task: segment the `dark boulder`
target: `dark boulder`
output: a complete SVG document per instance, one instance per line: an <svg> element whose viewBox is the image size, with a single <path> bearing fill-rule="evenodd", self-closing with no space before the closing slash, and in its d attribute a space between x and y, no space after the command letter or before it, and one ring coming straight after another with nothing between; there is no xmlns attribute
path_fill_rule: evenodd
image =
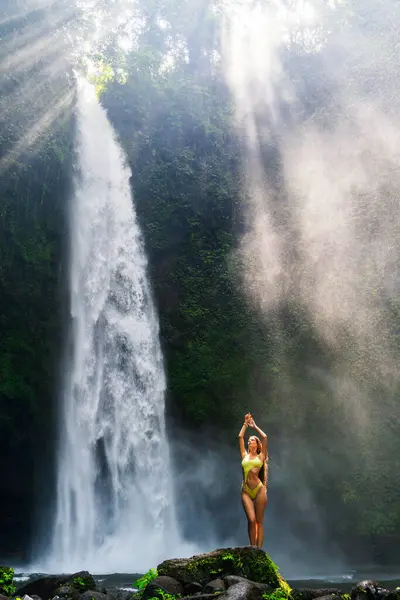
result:
<svg viewBox="0 0 400 600"><path fill-rule="evenodd" d="M182 585L179 581L172 577L164 575L158 575L157 577L150 581L144 590L142 596L142 600L148 600L151 598L159 598L162 600L165 593L175 596L182 596L184 590Z"/></svg>
<svg viewBox="0 0 400 600"><path fill-rule="evenodd" d="M80 595L79 591L69 584L65 584L56 589L55 594L58 598L68 600L79 600L80 596Z"/></svg>
<svg viewBox="0 0 400 600"><path fill-rule="evenodd" d="M117 588L113 587L115 588L103 588L103 593L107 594L107 599L110 600L131 600L133 597L135 593L134 591L124 590Z"/></svg>
<svg viewBox="0 0 400 600"><path fill-rule="evenodd" d="M81 593L91 590L95 591L97 588L95 581L93 577L89 572L85 571L81 571L72 575L68 581L71 585L77 589Z"/></svg>
<svg viewBox="0 0 400 600"><path fill-rule="evenodd" d="M98 591L89 590L80 595L80 600L109 600L109 599L107 595L103 593Z"/></svg>
<svg viewBox="0 0 400 600"><path fill-rule="evenodd" d="M262 593L272 593L274 588L268 585L252 581L239 576L233 575L229 575L224 578L224 582L227 589L234 585L240 583L245 583L250 584L254 587L258 588Z"/></svg>
<svg viewBox="0 0 400 600"><path fill-rule="evenodd" d="M33 581L23 586L18 589L18 595L22 598L25 594L31 597L34 595L38 596L44 600L49 600L56 595L56 590L63 586L68 585L80 592L84 592L87 590L96 590L96 584L92 576L86 571L82 571L72 575L56 576L46 576Z"/></svg>
<svg viewBox="0 0 400 600"><path fill-rule="evenodd" d="M225 595L226 600L261 600L263 592L257 585L255 587L250 581L246 582L237 583L229 587Z"/></svg>
<svg viewBox="0 0 400 600"><path fill-rule="evenodd" d="M55 590L66 582L68 578L67 577L53 576L46 576L30 582L23 586L18 589L18 595L22 598L25 594L31 597L34 595L40 596L44 600L48 600L55 596Z"/></svg>
<svg viewBox="0 0 400 600"><path fill-rule="evenodd" d="M218 595L218 600L220 600L221 596L223 596L226 594L195 594L194 597L197 600L215 600ZM183 598L179 598L179 600L192 600L193 596L192 594L189 596L184 596Z"/></svg>
<svg viewBox="0 0 400 600"><path fill-rule="evenodd" d="M295 588L297 589L292 589L291 594L293 600L313 600L316 598L321 598L325 596L331 595L340 596L342 591L336 588L322 588L318 589L308 588Z"/></svg>
<svg viewBox="0 0 400 600"><path fill-rule="evenodd" d="M400 600L400 588L396 588L395 590L391 591L386 594L383 595L382 600Z"/></svg>
<svg viewBox="0 0 400 600"><path fill-rule="evenodd" d="M391 592L387 589L380 586L376 581L370 580L366 580L358 583L351 591L351 600L381 600L385 596Z"/></svg>
<svg viewBox="0 0 400 600"><path fill-rule="evenodd" d="M204 589L204 593L214 593L221 592L225 591L226 587L225 584L223 580L219 578L212 580L205 585Z"/></svg>
<svg viewBox="0 0 400 600"><path fill-rule="evenodd" d="M201 594L203 591L203 586L197 582L190 582L184 586L184 594L185 596L189 596L197 594Z"/></svg>

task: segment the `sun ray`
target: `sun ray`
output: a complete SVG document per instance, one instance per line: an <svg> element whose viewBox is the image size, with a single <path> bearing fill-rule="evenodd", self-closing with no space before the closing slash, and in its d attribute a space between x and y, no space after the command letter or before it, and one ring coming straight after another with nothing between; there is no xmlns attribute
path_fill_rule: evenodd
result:
<svg viewBox="0 0 400 600"><path fill-rule="evenodd" d="M74 93L70 90L60 98L56 98L50 106L42 116L24 135L0 161L0 175L3 176L6 171L18 161L21 155L28 150L31 150L45 132L49 130L55 122L66 109L72 105Z"/></svg>

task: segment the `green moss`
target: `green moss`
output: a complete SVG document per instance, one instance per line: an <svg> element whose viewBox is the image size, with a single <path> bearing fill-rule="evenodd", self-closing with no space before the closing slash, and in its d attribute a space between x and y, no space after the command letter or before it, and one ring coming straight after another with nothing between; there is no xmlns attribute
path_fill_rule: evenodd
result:
<svg viewBox="0 0 400 600"><path fill-rule="evenodd" d="M80 573L75 575L72 579L67 585L71 585L75 589L82 593L83 592L96 589L96 584L93 578L89 573L85 572Z"/></svg>
<svg viewBox="0 0 400 600"><path fill-rule="evenodd" d="M223 572L222 568L216 566L216 562L214 558L201 558L192 562L188 564L188 571L192 573L193 576L193 580L197 580L197 575L200 571L202 574L205 570L211 575L217 575Z"/></svg>

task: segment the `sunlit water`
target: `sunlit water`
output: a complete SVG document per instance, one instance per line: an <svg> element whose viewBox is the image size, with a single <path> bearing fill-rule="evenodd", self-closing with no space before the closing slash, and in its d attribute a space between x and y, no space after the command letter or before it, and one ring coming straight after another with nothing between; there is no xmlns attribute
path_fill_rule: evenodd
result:
<svg viewBox="0 0 400 600"><path fill-rule="evenodd" d="M71 348L66 361L64 387L62 395L61 434L58 464L57 511L51 550L43 564L46 571L69 572L85 568L95 572L132 571L132 566L144 571L171 552L177 540L173 506L169 453L164 424L164 396L166 384L159 340L158 322L147 277L147 261L132 201L129 180L131 174L105 112L98 102L91 85L78 80L77 117L77 176L70 214L70 295L72 326Z"/></svg>

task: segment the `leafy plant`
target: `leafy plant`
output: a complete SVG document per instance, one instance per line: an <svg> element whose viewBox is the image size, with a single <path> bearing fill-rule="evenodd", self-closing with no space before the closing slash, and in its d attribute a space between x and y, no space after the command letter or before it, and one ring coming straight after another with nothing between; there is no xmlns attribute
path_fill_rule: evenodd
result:
<svg viewBox="0 0 400 600"><path fill-rule="evenodd" d="M288 600L289 597L290 599L290 591L289 593L286 589L280 588L276 588L276 589L271 592L272 593L267 593L267 592L262 595L262 599L265 600Z"/></svg>
<svg viewBox="0 0 400 600"><path fill-rule="evenodd" d="M156 569L150 568L144 575L134 582L134 587L136 587L139 591L145 588L153 579L157 577L158 573Z"/></svg>
<svg viewBox="0 0 400 600"><path fill-rule="evenodd" d="M16 588L13 582L14 570L10 567L0 567L0 590L7 596L12 596L16 593Z"/></svg>

